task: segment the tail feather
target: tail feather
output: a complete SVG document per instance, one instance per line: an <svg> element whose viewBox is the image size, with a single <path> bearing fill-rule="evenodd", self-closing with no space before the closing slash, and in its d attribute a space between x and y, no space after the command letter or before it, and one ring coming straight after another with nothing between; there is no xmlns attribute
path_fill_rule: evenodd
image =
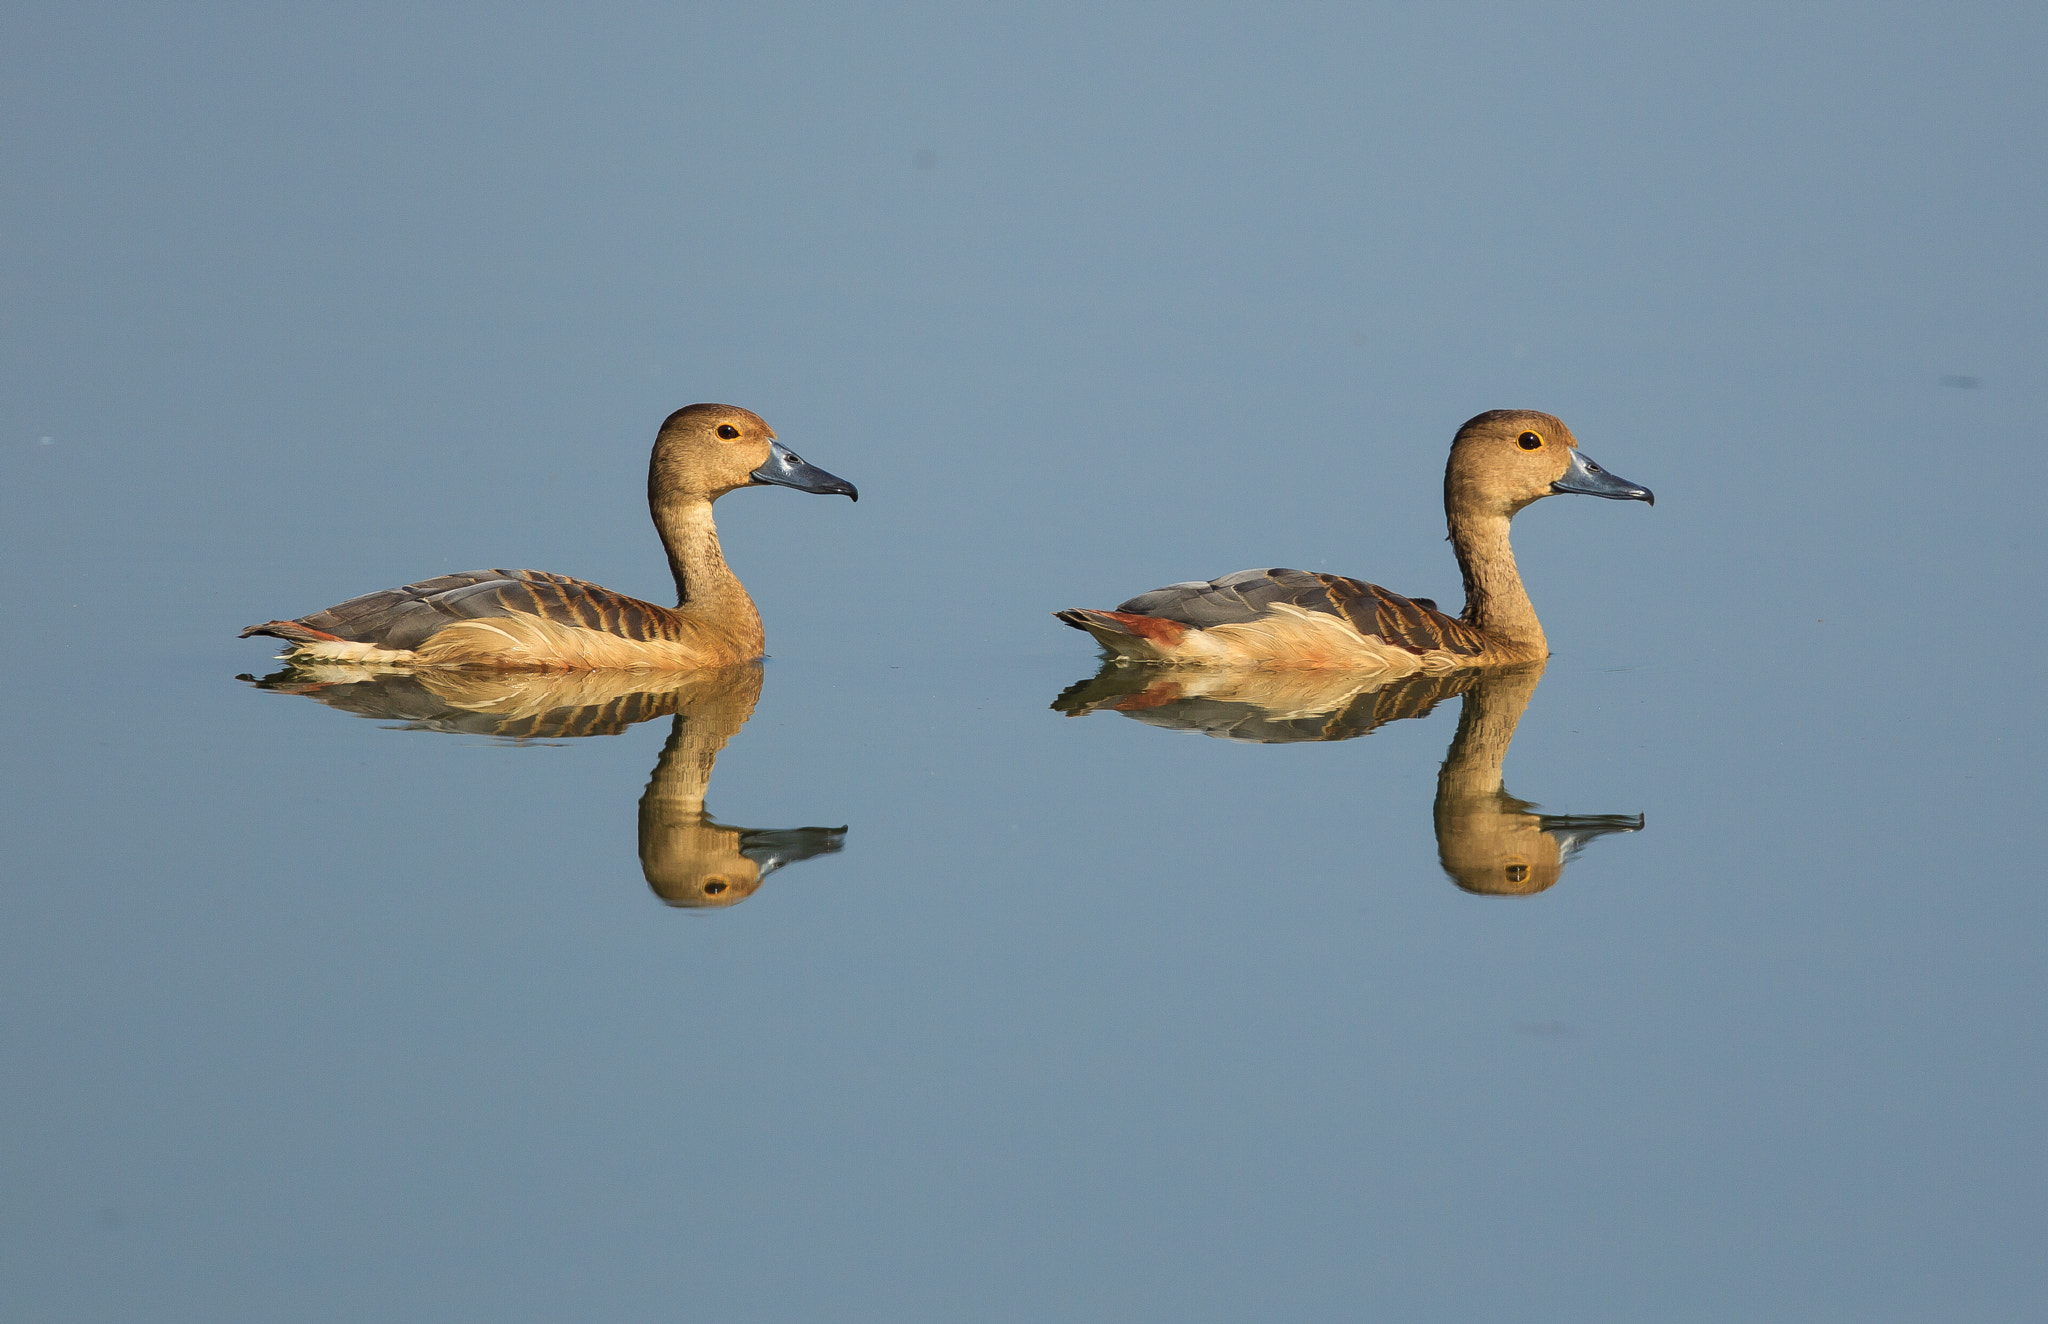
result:
<svg viewBox="0 0 2048 1324"><path fill-rule="evenodd" d="M1191 631L1191 627L1175 621L1132 613L1083 609L1070 609L1054 613L1064 624L1091 634L1103 647L1120 656L1148 660L1163 660L1170 657Z"/></svg>
<svg viewBox="0 0 2048 1324"><path fill-rule="evenodd" d="M296 621L284 620L274 620L244 628L237 637L270 636L301 644L307 644L319 642L342 642L341 636L314 629Z"/></svg>

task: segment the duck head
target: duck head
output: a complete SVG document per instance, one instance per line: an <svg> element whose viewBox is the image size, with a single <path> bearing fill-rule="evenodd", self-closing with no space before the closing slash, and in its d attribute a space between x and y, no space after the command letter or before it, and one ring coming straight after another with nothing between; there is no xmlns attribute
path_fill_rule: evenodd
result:
<svg viewBox="0 0 2048 1324"><path fill-rule="evenodd" d="M767 423L753 412L730 405L699 403L675 411L664 422L657 437L650 468L650 496L658 500L669 495L700 496L713 499L745 486L777 485L817 494L842 494L857 501L857 490L852 484L810 464L783 446Z"/></svg>
<svg viewBox="0 0 2048 1324"><path fill-rule="evenodd" d="M1615 476L1584 455L1569 428L1556 416L1536 411L1495 409L1472 418L1458 430L1446 468L1446 509L1466 514L1510 516L1532 502L1556 494L1579 494L1655 503L1651 490Z"/></svg>

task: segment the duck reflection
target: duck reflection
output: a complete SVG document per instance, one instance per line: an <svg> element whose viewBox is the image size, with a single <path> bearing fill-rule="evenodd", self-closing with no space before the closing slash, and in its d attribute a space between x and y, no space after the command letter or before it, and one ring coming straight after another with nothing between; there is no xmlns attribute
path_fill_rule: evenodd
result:
<svg viewBox="0 0 2048 1324"><path fill-rule="evenodd" d="M268 691L302 694L344 711L398 723L397 728L480 735L522 741L568 739L619 733L638 723L672 714L672 727L639 805L638 846L644 875L654 893L671 906L691 908L731 907L755 893L767 876L786 865L841 850L846 828L751 829L721 824L704 809L715 758L751 715L762 691L763 669L756 664L684 673L395 671L342 664L289 667L266 677L238 677Z"/></svg>
<svg viewBox="0 0 2048 1324"><path fill-rule="evenodd" d="M1602 835L1641 830L1642 815L1546 815L1506 791L1501 770L1514 732L1544 672L1542 661L1514 667L1385 678L1310 671L1271 672L1175 669L1108 661L1096 676L1067 688L1051 706L1071 717L1112 710L1151 725L1258 744L1345 740L1362 736L1392 721L1424 717L1448 697L1463 696L1459 722L1438 778L1433 814L1440 862L1453 882L1468 893L1519 896L1545 891L1557 882L1565 866L1588 842Z"/></svg>

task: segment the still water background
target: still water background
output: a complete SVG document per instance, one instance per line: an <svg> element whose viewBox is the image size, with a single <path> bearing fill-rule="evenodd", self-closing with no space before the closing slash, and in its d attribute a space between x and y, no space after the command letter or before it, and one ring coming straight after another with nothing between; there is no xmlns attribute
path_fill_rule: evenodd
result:
<svg viewBox="0 0 2048 1324"><path fill-rule="evenodd" d="M0 17L6 192L0 203L0 540L6 572L0 1276L11 1320L690 1319L2037 1319L2043 1306L2041 658L2044 119L2038 6L1289 8L611 6L606 9L78 5ZM726 548L769 623L764 696L711 774L711 812L744 827L848 826L843 851L789 864L728 911L671 910L641 879L635 809L669 726L531 742L400 729L235 681L272 666L239 626L455 568L530 564L658 598L668 587L640 494L655 423L695 399L752 406L807 458L860 484L858 506L769 489L721 503ZM1506 758L1507 789L1556 813L1644 814L1644 831L1598 839L1537 897L1468 896L1438 867L1430 807L1456 704L1339 744L1246 745L1048 708L1094 653L1047 613L1258 564L1331 569L1456 602L1437 484L1455 424L1497 405L1550 409L1659 505L1546 501L1517 522L1517 548L1556 653Z"/></svg>

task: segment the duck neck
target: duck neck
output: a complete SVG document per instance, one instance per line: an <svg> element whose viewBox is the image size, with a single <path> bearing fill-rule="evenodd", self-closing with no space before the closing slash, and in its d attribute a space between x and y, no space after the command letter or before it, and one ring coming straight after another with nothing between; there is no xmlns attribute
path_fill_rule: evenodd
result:
<svg viewBox="0 0 2048 1324"><path fill-rule="evenodd" d="M1461 619L1493 638L1538 658L1547 655L1545 635L1521 580L1509 540L1512 513L1453 513L1448 518L1451 539L1463 574L1466 602Z"/></svg>
<svg viewBox="0 0 2048 1324"><path fill-rule="evenodd" d="M676 586L678 612L749 635L757 646L762 638L760 619L754 603L723 557L709 496L672 496L653 505L653 518L665 547Z"/></svg>

